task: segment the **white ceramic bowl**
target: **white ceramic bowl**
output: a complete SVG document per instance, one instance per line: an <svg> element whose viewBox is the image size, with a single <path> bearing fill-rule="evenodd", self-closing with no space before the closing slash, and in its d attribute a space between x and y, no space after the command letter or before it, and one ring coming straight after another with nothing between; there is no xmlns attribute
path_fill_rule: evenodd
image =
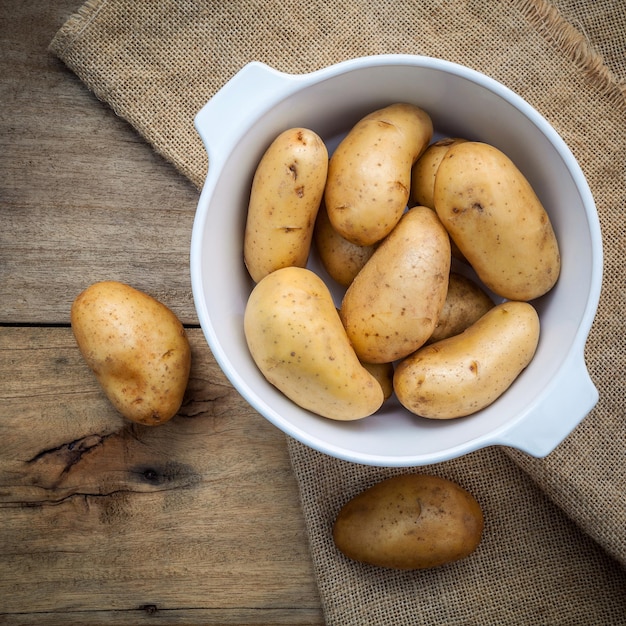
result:
<svg viewBox="0 0 626 626"><path fill-rule="evenodd" d="M190 262L193 294L199 320L213 355L235 388L261 415L290 436L328 455L367 465L408 467L444 461L490 445L512 446L539 458L551 452L591 410L599 397L584 364L584 347L597 307L601 287L602 257L600 229L594 202L582 172L568 147L542 116L512 91L474 70L433 58L405 55L384 55L355 59L304 75L286 75L257 62L247 65L212 98L198 114L194 122L208 152L209 168L193 227ZM354 422L340 422L323 418L301 409L266 382L248 352L243 330L244 306L253 285L243 264L242 243L251 180L256 166L267 146L282 130L297 126L309 127L327 141L330 149L361 116L388 104L403 101L415 103L430 113L438 136L461 136L490 143L505 152L529 179L549 213L559 241L562 255L562 271L555 289L534 303L540 315L542 331L539 346L532 362L504 395L489 407L469 417L448 421L429 420L411 415L396 402L390 401L376 415ZM324 275L313 255L309 267ZM333 290L338 304L342 292Z"/></svg>

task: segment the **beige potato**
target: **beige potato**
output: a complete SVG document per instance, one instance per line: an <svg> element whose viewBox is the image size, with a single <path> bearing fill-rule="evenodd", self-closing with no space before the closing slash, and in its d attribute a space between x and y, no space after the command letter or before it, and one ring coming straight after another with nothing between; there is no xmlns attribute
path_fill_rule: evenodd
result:
<svg viewBox="0 0 626 626"><path fill-rule="evenodd" d="M253 179L244 236L244 261L253 280L257 282L276 269L291 266L305 267L309 255L315 221L324 192L328 167L328 154L325 144L317 134L307 128L292 128L282 133L275 139L261 158Z"/></svg>
<svg viewBox="0 0 626 626"><path fill-rule="evenodd" d="M411 353L425 343L434 330L446 298L451 260L449 238L434 211L424 207L415 207L405 213L396 227L380 245L346 291L340 309L340 315L348 336L361 361L372 363L392 362Z"/></svg>
<svg viewBox="0 0 626 626"><path fill-rule="evenodd" d="M453 145L467 141L466 139L460 138L444 138L430 145L413 166L411 174L411 184L410 201L412 205L421 205L435 210L433 195L435 179L439 165L444 156ZM464 261L466 260L452 239L451 241L451 253L454 258Z"/></svg>
<svg viewBox="0 0 626 626"><path fill-rule="evenodd" d="M484 284L493 292L507 299L527 301L543 295L553 287L560 273L560 257L558 243L548 215L528 181L510 159L495 147L480 142L464 142L451 147L445 155L437 171L434 190L435 209L451 237Z"/></svg>
<svg viewBox="0 0 626 626"><path fill-rule="evenodd" d="M106 281L92 284L74 300L71 309L71 326L80 351L112 404L124 417L132 421L151 426L162 424L172 418L179 410L187 387L191 363L191 352L185 329L174 313L169 308L149 295L117 281Z"/></svg>
<svg viewBox="0 0 626 626"><path fill-rule="evenodd" d="M453 145L467 141L466 139L460 138L444 138L430 144L414 165L411 172L411 183L410 202L414 205L419 205L426 206L434 210L434 200L433 196L435 179L438 168L444 156Z"/></svg>
<svg viewBox="0 0 626 626"><path fill-rule="evenodd" d="M321 262L331 278L344 287L349 286L354 278L373 254L376 246L359 246L348 241L335 230L328 217L324 202L322 202L317 218L314 230L314 242Z"/></svg>
<svg viewBox="0 0 626 626"><path fill-rule="evenodd" d="M342 507L333 525L333 537L336 547L350 559L376 566L403 570L422 569L436 567L466 558L480 545L484 526L484 518L480 505L470 493L452 481L440 477L422 474L407 474L392 477L382 481L360 493Z"/></svg>
<svg viewBox="0 0 626 626"><path fill-rule="evenodd" d="M524 302L513 302L509 301L495 306L463 333L421 348L398 364L394 374L394 389L401 404L414 414L427 418L440 419L456 418L472 414L488 406L504 393L529 363L534 355L539 340L540 326L538 315L531 304Z"/></svg>
<svg viewBox="0 0 626 626"><path fill-rule="evenodd" d="M372 363L360 362L363 366L379 383L383 391L384 400L388 400L393 394L393 380L394 368L392 363Z"/></svg>
<svg viewBox="0 0 626 626"><path fill-rule="evenodd" d="M494 307L494 303L484 290L477 284L468 278L455 272L451 272L445 303L434 330L427 343L432 343L461 333L479 319L489 310Z"/></svg>
<svg viewBox="0 0 626 626"><path fill-rule="evenodd" d="M325 417L338 420L356 420L370 415L379 409L384 400L383 391L377 380L362 366L350 344L328 289L322 280L313 272L305 268L289 267L274 271L259 282L251 293L244 313L244 331L250 352L256 364L267 380L299 406Z"/></svg>
<svg viewBox="0 0 626 626"><path fill-rule="evenodd" d="M384 401L388 400L393 394L393 383L394 367L393 363L369 363L361 361L361 365L380 383L383 393Z"/></svg>
<svg viewBox="0 0 626 626"><path fill-rule="evenodd" d="M359 121L341 142L330 159L325 195L325 201L330 221L340 235L356 245L368 246L380 241L394 228L406 208L409 197L411 168L417 159L426 148L432 137L433 127L430 116L420 108L406 103L397 103L371 113Z"/></svg>

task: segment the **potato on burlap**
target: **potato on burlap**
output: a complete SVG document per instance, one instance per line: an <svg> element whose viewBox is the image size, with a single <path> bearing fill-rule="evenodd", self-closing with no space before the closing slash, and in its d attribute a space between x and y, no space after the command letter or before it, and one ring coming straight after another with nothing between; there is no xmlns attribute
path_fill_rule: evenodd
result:
<svg viewBox="0 0 626 626"><path fill-rule="evenodd" d="M333 538L336 546L347 558L376 566L405 570L431 568L453 562L466 557L475 551L481 541L484 521L481 507L472 495L455 483L440 477L422 474L405 474L384 480L365 490L346 503L341 509L333 525Z"/></svg>

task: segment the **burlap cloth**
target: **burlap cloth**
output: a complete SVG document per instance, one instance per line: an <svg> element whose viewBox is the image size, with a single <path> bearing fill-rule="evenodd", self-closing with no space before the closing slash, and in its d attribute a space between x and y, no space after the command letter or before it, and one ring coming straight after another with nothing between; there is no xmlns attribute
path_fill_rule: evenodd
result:
<svg viewBox="0 0 626 626"><path fill-rule="evenodd" d="M599 405L547 459L538 460L513 450L491 449L423 470L449 477L475 493L487 517L484 540L472 558L433 571L401 573L348 563L333 547L329 529L340 505L364 487L399 470L363 467L331 459L288 439L293 469L299 485L315 571L328 625L400 624L625 624L626 618L626 422L624 411L626 290L624 216L626 201L626 13L621 0L310 0L92 0L67 21L53 41L50 48L92 89L199 188L207 168L206 154L193 127L193 115L243 64L256 59L289 73L307 72L351 57L382 53L409 53L436 56L471 66L505 83L542 112L570 146L587 176L600 214L605 250L604 286L599 311L585 352L590 372L600 391Z"/></svg>

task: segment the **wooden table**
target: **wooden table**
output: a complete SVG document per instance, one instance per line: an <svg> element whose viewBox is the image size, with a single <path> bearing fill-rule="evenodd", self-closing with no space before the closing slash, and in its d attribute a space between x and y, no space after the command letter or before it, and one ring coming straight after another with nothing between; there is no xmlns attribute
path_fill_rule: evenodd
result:
<svg viewBox="0 0 626 626"><path fill-rule="evenodd" d="M151 149L132 128L92 95L66 67L46 51L56 30L80 4L80 0L0 0L0 624L41 624L323 624L297 489L283 434L262 419L235 392L216 365L199 329L192 301L188 263L190 237L198 192ZM121 280L153 295L173 309L187 327L193 350L193 366L187 395L179 415L159 428L140 427L125 421L112 409L79 354L69 324L69 307L79 291L101 279Z"/></svg>

